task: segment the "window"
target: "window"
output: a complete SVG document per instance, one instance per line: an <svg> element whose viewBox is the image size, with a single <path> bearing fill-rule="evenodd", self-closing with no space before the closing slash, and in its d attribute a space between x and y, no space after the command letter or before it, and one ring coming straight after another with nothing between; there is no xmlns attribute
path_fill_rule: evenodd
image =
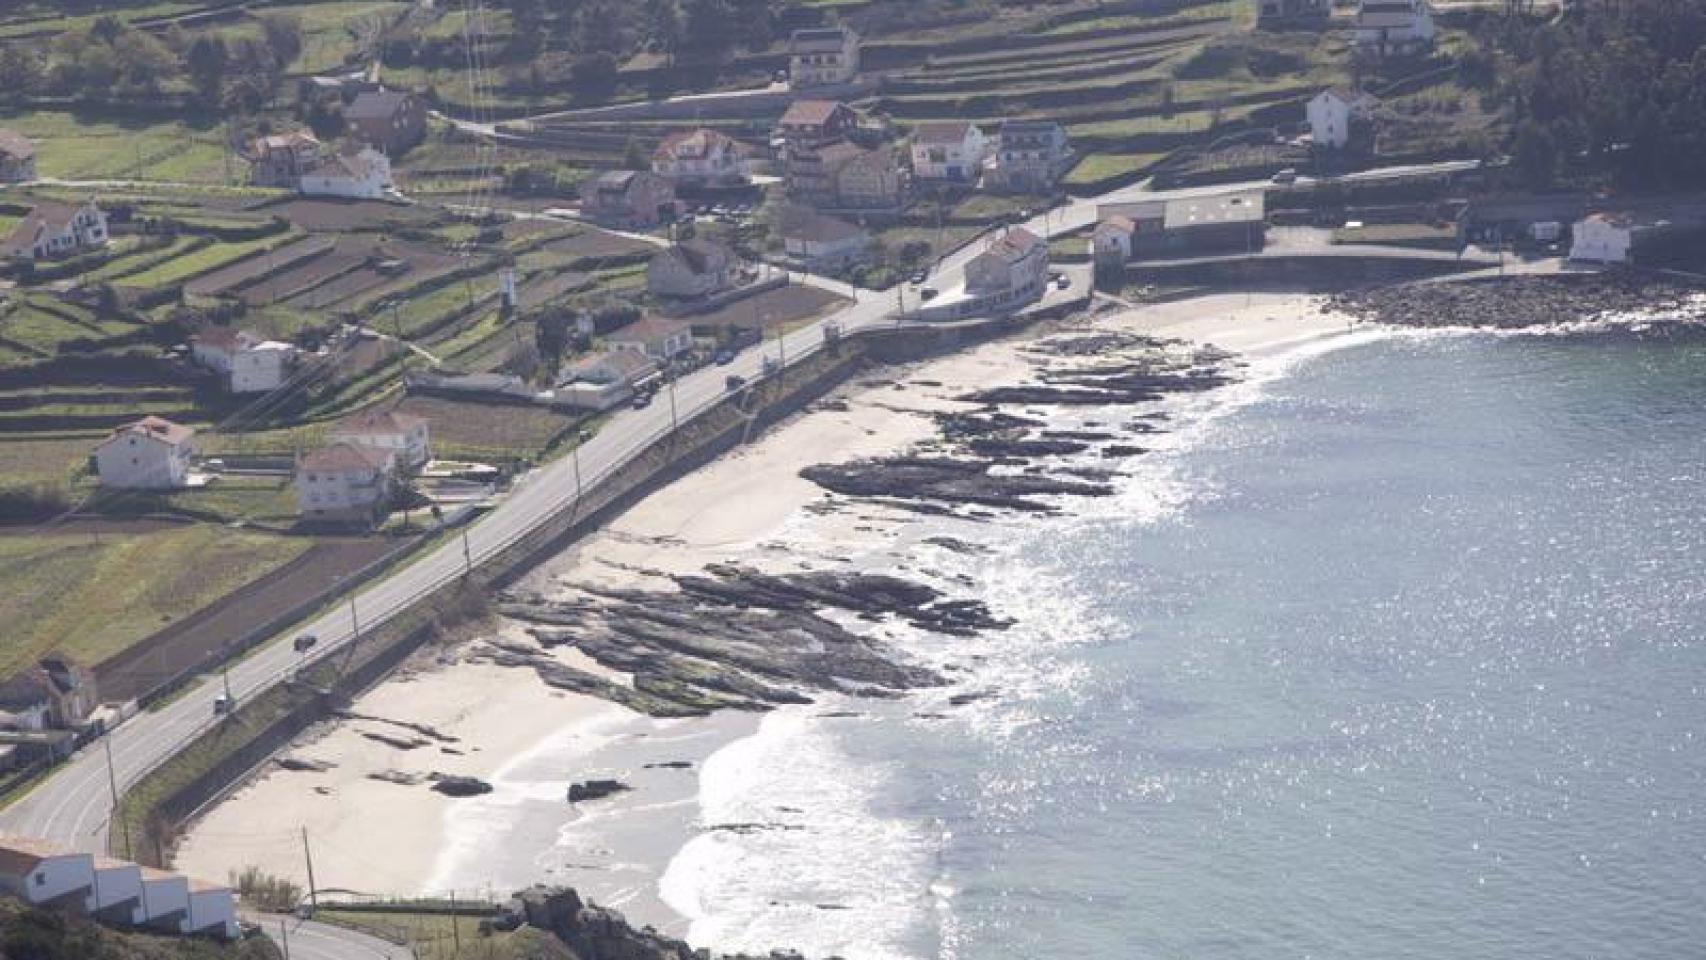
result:
<svg viewBox="0 0 1706 960"><path fill-rule="evenodd" d="M45 872L38 871L34 876L35 882L37 886L45 886L46 882L46 876Z"/></svg>

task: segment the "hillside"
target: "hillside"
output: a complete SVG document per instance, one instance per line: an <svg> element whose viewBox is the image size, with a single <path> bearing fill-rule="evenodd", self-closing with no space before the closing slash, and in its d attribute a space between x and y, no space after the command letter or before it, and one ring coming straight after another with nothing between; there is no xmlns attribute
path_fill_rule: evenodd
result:
<svg viewBox="0 0 1706 960"><path fill-rule="evenodd" d="M199 939L119 932L79 919L30 907L8 898L0 898L0 960L276 960L281 956L270 942L261 937L228 944Z"/></svg>

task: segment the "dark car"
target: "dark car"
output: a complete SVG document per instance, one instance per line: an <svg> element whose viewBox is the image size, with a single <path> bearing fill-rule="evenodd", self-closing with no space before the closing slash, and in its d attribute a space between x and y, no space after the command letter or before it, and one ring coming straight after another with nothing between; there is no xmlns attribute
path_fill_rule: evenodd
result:
<svg viewBox="0 0 1706 960"><path fill-rule="evenodd" d="M721 366L726 366L733 362L735 355L732 351L725 349L717 352L714 357L714 364Z"/></svg>
<svg viewBox="0 0 1706 960"><path fill-rule="evenodd" d="M644 393L640 393L633 398L631 405L633 409L645 409L651 404L652 398L650 394Z"/></svg>
<svg viewBox="0 0 1706 960"><path fill-rule="evenodd" d="M303 634L296 637L293 643L294 650L299 653L305 652L317 644L317 636L310 634Z"/></svg>
<svg viewBox="0 0 1706 960"><path fill-rule="evenodd" d="M725 384L728 391L733 392L738 390L745 386L747 382L745 378L737 375L730 375L725 379Z"/></svg>
<svg viewBox="0 0 1706 960"><path fill-rule="evenodd" d="M920 290L920 298L925 301L933 300L940 292L933 287L925 287Z"/></svg>
<svg viewBox="0 0 1706 960"><path fill-rule="evenodd" d="M910 275L909 282L915 285L923 285L928 279L929 274L927 270L920 270Z"/></svg>

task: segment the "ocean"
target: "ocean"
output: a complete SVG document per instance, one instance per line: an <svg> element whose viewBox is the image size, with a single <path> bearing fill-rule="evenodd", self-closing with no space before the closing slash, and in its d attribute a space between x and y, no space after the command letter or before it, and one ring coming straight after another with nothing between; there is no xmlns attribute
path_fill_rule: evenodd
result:
<svg viewBox="0 0 1706 960"><path fill-rule="evenodd" d="M969 640L894 633L910 655L955 671L955 688L891 702L833 701L770 713L756 732L713 755L700 780L701 832L675 857L662 881L664 900L689 918L696 946L876 958L1483 958L1676 958L1706 951L1706 401L1706 346L1575 337L1375 333L1254 365L1240 386L1168 402L1172 426L1111 499L1068 503L1069 515L985 524L924 521L897 552L868 563L971 577L969 591L1018 621L1013 630ZM941 532L986 544L991 553L967 557L920 542ZM954 706L949 695L988 692L988 698Z"/></svg>

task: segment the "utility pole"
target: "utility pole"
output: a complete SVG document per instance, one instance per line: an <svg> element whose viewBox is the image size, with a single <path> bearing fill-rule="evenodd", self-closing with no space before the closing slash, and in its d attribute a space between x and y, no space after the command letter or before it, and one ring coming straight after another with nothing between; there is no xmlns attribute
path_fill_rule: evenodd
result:
<svg viewBox="0 0 1706 960"><path fill-rule="evenodd" d="M450 916L452 928L455 954L459 957L461 951L459 918L456 911L456 896L453 890L450 895Z"/></svg>
<svg viewBox="0 0 1706 960"><path fill-rule="evenodd" d="M222 670L222 677L224 692L228 705L234 706L235 702L230 685L228 667Z"/></svg>
<svg viewBox="0 0 1706 960"><path fill-rule="evenodd" d="M676 381L672 376L669 382L669 393L671 420L671 430L672 438L679 428L678 419L676 397Z"/></svg>
<svg viewBox="0 0 1706 960"><path fill-rule="evenodd" d="M288 925L283 919L279 919L279 924L281 936L281 943L284 960L290 960L290 952L288 934Z"/></svg>
<svg viewBox="0 0 1706 960"><path fill-rule="evenodd" d="M315 884L313 868L306 827L302 826L301 833L309 890L310 907L311 915L317 911L317 892Z"/></svg>
<svg viewBox="0 0 1706 960"><path fill-rule="evenodd" d="M462 532L462 544L465 562L465 570L464 577L471 576L472 570L471 548L470 547L468 530L465 526Z"/></svg>
<svg viewBox="0 0 1706 960"><path fill-rule="evenodd" d="M126 860L134 860L128 819L122 817L120 809L120 800L116 782L116 774L114 769L111 743L112 735L110 731L103 739L108 766L109 781L112 803L112 819L120 819L125 845Z"/></svg>
<svg viewBox="0 0 1706 960"><path fill-rule="evenodd" d="M352 625L352 642L358 639L361 631L357 608L356 597L352 592L350 599L350 609Z"/></svg>

